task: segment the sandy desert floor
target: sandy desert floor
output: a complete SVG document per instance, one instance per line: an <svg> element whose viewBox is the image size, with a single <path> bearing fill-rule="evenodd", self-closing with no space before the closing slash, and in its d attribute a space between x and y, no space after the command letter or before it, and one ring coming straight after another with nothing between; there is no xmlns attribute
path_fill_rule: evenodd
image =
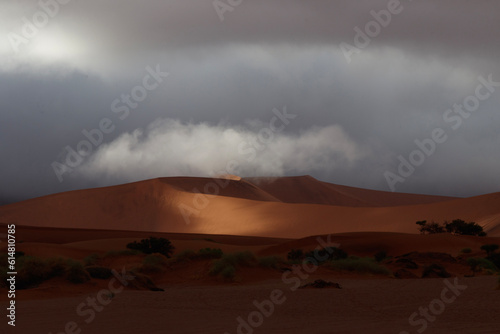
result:
<svg viewBox="0 0 500 334"><path fill-rule="evenodd" d="M7 224L16 223L16 250L42 261L54 258L77 261L87 276L92 265L108 270L115 269L128 277L120 282L115 276L97 277L75 284L60 275L16 292L16 328L9 327L5 318L0 325L0 333L96 334L103 333L329 333L411 334L416 333L500 333L500 283L494 269L480 271L473 278L467 257L486 257L481 245L500 244L500 193L463 199L381 192L328 184L306 177L278 179L243 179L161 178L119 186L62 193L0 207L0 253L6 254ZM271 256L285 259L291 249L313 250L320 245L339 247L350 255L373 260L377 252L384 251L387 257L377 264L385 267L386 272L363 273L337 269L329 262L300 275L293 271L293 263L280 260L279 265L271 267L261 264L262 257ZM236 267L236 277L232 280L209 274L215 260L207 258L175 258L187 250L197 251L208 247L221 249L225 254L249 250L254 256L251 265ZM174 258L154 267L159 271L146 272L146 254L124 252L128 243L152 236L169 239L175 247ZM419 235L415 221L423 219L441 221L458 218L478 222L488 233L487 237L445 234ZM187 224L179 209L185 205L193 206L200 199L208 201ZM341 288L296 288L318 279L339 284ZM448 279L434 272L427 278L423 273L431 264L446 268ZM207 185L224 184L216 197L207 193ZM0 308L7 308L7 289L0 287ZM318 237L330 242L319 244ZM132 279L130 273L142 275ZM87 263L89 257L94 259L92 264Z"/></svg>
<svg viewBox="0 0 500 334"><path fill-rule="evenodd" d="M8 333L62 333L67 323L74 321L82 333L238 333L238 317L246 319L257 310L253 303L269 300L273 290L280 290L283 294L279 300L282 304L274 306L274 311L268 317L255 315L254 324L263 323L254 329L241 329L240 333L367 333L381 334L409 332L418 333L427 325L425 333L498 333L500 321L499 304L500 290L496 290L496 277L461 278L458 283L466 287L452 303L446 304L443 312L435 316L430 312L428 322L424 316L419 315L413 319L418 325L411 326L408 318L421 307L426 308L435 300L440 300L445 285L442 279L415 279L405 280L383 279L336 279L343 289L299 289L291 292L290 286L278 281L265 282L249 285L209 286L185 286L165 287L165 292L128 291L118 294L99 312L95 312L95 318L87 324L88 316L78 316L76 307L94 294L87 292L70 297L36 300L24 300L19 302L19 316L16 330ZM430 305L440 311L439 304Z"/></svg>

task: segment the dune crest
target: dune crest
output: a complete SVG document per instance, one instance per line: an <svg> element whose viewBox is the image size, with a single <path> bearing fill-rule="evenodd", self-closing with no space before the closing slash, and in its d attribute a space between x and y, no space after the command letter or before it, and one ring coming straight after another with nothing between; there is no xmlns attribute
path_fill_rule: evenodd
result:
<svg viewBox="0 0 500 334"><path fill-rule="evenodd" d="M391 193L334 185L306 177L268 179L258 178L243 179L182 177L160 178L115 186L67 192L33 199L0 207L0 223L15 223L23 226L179 233L219 234L284 238L300 238L320 234L358 232L379 232L418 233L415 221L424 219L441 222L458 218L477 222L483 226L490 236L500 236L500 193L457 199L444 197Z"/></svg>

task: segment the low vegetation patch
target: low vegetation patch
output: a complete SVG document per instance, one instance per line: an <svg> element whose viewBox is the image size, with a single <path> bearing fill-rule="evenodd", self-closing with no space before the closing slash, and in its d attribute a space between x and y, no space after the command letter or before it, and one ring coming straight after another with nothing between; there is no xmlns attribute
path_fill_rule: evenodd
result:
<svg viewBox="0 0 500 334"><path fill-rule="evenodd" d="M247 251L243 251L245 252L240 252L225 254L219 259L215 260L212 265L209 271L209 274L215 276L219 276L219 275L228 280L233 280L238 267L242 266L244 267L248 267L257 265L257 261L255 257L252 252Z"/></svg>
<svg viewBox="0 0 500 334"><path fill-rule="evenodd" d="M456 219L451 222L446 221L442 224L434 222L428 222L425 220L421 221L417 221L416 224L419 225L419 231L423 234L450 233L456 235L486 236L487 234L484 232L483 227L474 222L466 222L460 219Z"/></svg>
<svg viewBox="0 0 500 334"><path fill-rule="evenodd" d="M167 257L161 254L151 254L146 256L143 260L142 266L139 269L140 272L145 273L158 273L165 272L168 265L168 261Z"/></svg>
<svg viewBox="0 0 500 334"><path fill-rule="evenodd" d="M87 266L89 267L85 267L85 269L89 274L92 278L99 279L108 279L112 277L113 276L112 271L110 268L98 266Z"/></svg>
<svg viewBox="0 0 500 334"><path fill-rule="evenodd" d="M150 237L147 239L143 239L139 242L135 241L126 245L128 249L137 250L146 254L158 253L170 258L173 253L175 248L168 239L162 238Z"/></svg>
<svg viewBox="0 0 500 334"><path fill-rule="evenodd" d="M330 263L329 267L335 270L340 270L353 271L358 273L384 275L390 275L392 274L390 270L376 262L373 258L361 258L352 256L345 259L335 260Z"/></svg>
<svg viewBox="0 0 500 334"><path fill-rule="evenodd" d="M481 272L485 270L491 274L499 271L498 267L492 262L490 260L483 258L475 257L471 257L466 260L468 265L469 265L474 276L477 272Z"/></svg>
<svg viewBox="0 0 500 334"><path fill-rule="evenodd" d="M45 281L55 277L63 277L70 282L77 284L83 283L89 280L90 276L79 261L61 258L56 258L42 259L37 257L27 256L23 256L18 260L17 265L18 273L16 283L18 289L25 289L35 287Z"/></svg>
<svg viewBox="0 0 500 334"><path fill-rule="evenodd" d="M267 257L262 257L258 258L258 265L261 267L267 268L278 269L280 265L280 264L284 264L285 262L282 258L275 256L265 256Z"/></svg>

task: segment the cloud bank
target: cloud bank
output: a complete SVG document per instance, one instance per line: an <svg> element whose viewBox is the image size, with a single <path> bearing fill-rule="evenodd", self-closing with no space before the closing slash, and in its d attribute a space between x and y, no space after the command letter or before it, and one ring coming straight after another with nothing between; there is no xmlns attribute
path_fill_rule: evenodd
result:
<svg viewBox="0 0 500 334"><path fill-rule="evenodd" d="M305 173L326 169L345 168L360 161L366 154L365 150L351 139L338 125L310 128L295 134L288 134L282 131L283 125L264 125L259 121L248 121L245 126L213 125L206 123L186 123L172 119L158 119L144 129L139 129L123 134L113 141L100 147L77 171L90 178L107 178L113 181L184 175L193 176L216 176L222 174L234 174L245 177L250 176L281 176L291 173Z"/></svg>

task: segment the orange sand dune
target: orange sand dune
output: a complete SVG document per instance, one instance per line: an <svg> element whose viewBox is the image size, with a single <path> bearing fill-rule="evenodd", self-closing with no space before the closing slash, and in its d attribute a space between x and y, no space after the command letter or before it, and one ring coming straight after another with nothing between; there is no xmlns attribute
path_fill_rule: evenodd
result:
<svg viewBox="0 0 500 334"><path fill-rule="evenodd" d="M320 234L368 231L383 232L418 233L415 222L423 219L440 221L458 218L475 221L480 224L493 236L500 236L500 192L471 198L429 202L430 198L401 194L394 194L325 184L308 177L297 178L302 184L309 182L310 191L314 190L310 184L318 183L317 190L324 194L324 188L344 189L344 195L337 198L346 206L279 202L276 195L292 186L297 179L287 178L278 182L274 191L269 183L265 191L243 180L188 178L162 178L110 187L68 192L39 198L0 207L0 223L14 223L27 226L162 232L241 235L283 238L299 238ZM400 205L406 201L419 202L413 205ZM391 202L394 206L381 206L383 201ZM361 202L371 204L360 208ZM220 193L216 197L206 193Z"/></svg>
<svg viewBox="0 0 500 334"><path fill-rule="evenodd" d="M394 206L420 204L439 202L448 200L457 199L452 197L435 196L389 192L372 190L350 187L322 182L310 176L300 176L298 177L291 177L269 178L264 177L248 178L244 179L284 202L289 203L298 203L321 204L342 206L365 207L371 207Z"/></svg>

